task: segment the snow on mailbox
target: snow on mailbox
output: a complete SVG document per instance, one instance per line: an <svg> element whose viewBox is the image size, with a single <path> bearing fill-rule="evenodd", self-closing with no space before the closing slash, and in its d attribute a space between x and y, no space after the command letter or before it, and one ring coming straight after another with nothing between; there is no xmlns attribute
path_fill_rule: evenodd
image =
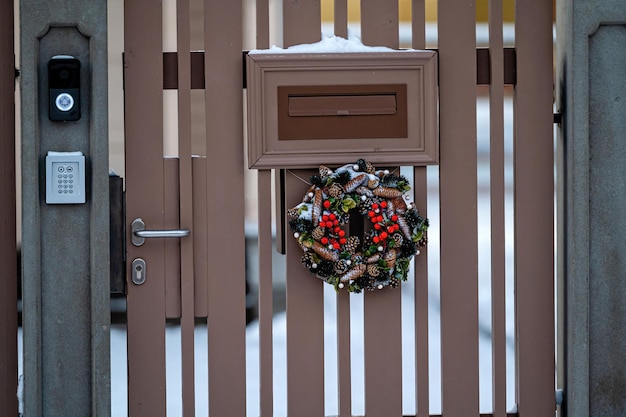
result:
<svg viewBox="0 0 626 417"><path fill-rule="evenodd" d="M276 48L249 52L247 59L248 153L249 167L259 169L317 167L320 162L341 164L357 156L377 164L390 165L416 165L436 164L438 159L437 100L437 64L435 52L412 50L397 51L387 48L370 48L354 41L333 37L311 45L301 45L287 49Z"/></svg>

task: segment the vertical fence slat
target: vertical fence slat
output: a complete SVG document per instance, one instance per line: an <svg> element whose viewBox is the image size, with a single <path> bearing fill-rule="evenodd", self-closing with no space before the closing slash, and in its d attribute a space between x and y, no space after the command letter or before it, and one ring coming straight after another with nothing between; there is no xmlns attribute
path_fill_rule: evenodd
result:
<svg viewBox="0 0 626 417"><path fill-rule="evenodd" d="M552 4L548 2L516 2L516 24L515 37L517 57L517 80L514 105L515 135L515 242L516 260L515 269L517 373L517 398L520 417L554 415L555 405L554 366L554 320L549 319L554 315L554 245L553 232L554 190L552 102L553 98L552 69Z"/></svg>
<svg viewBox="0 0 626 417"><path fill-rule="evenodd" d="M258 195L258 261L259 265L258 292L259 347L260 377L260 417L269 417L273 416L273 304L272 261L272 234L271 189L272 179L270 170L259 170L257 179ZM269 48L269 0L256 0L256 47L260 49Z"/></svg>
<svg viewBox="0 0 626 417"><path fill-rule="evenodd" d="M402 416L402 392L401 291L388 289L378 292L364 294L364 334L365 356L365 408L367 416ZM361 0L361 27L363 43L370 45L382 45L394 48L399 47L398 20L398 1L389 1Z"/></svg>
<svg viewBox="0 0 626 417"><path fill-rule="evenodd" d="M426 417L430 416L429 355L429 290L428 257L427 247L423 247L420 256L416 257L414 262L415 316L416 380L416 417ZM425 0L412 0L412 47L418 49L425 49ZM423 217L427 217L428 188L426 167L414 167L414 193L418 211Z"/></svg>
<svg viewBox="0 0 626 417"><path fill-rule="evenodd" d="M258 170L258 229L259 293L258 304L259 326L260 391L260 401L261 417L271 417L273 413L273 329L272 325L273 313L272 260L271 199L271 170Z"/></svg>
<svg viewBox="0 0 626 417"><path fill-rule="evenodd" d="M15 393L17 388L17 281L16 214L15 131L14 89L15 83L13 0L0 1L0 193L3 197L0 206L0 264L4 265L0 280L0 415L17 415L17 402Z"/></svg>
<svg viewBox="0 0 626 417"><path fill-rule="evenodd" d="M504 160L505 156L504 145L504 84L502 0L489 0L489 43L491 83L489 87L490 122L490 174L491 224L491 296L492 350L492 404L494 417L504 417L506 413L506 343L505 244L505 195Z"/></svg>
<svg viewBox="0 0 626 417"><path fill-rule="evenodd" d="M287 236L286 243L287 260L286 266L287 352L287 401L288 415L301 416L317 416L324 415L324 346L323 285L322 281L314 278L300 263L301 248L297 244L294 239ZM283 42L285 47L297 44L318 42L321 35L321 7L319 2L295 2L283 0ZM309 178L315 172L305 170L285 171L284 181L285 187L285 202L288 208L300 202L307 188L300 178ZM291 233L287 224L283 223L283 233L287 234Z"/></svg>
<svg viewBox="0 0 626 417"><path fill-rule="evenodd" d="M430 404L429 391L429 289L428 262L428 248L424 247L414 261L415 311L416 383L417 417L428 417ZM427 217L427 204L428 188L426 167L414 167L415 200L420 216Z"/></svg>
<svg viewBox="0 0 626 417"><path fill-rule="evenodd" d="M420 49L424 49L426 41L425 40L425 0L412 0L411 12L412 16L412 44L413 48Z"/></svg>
<svg viewBox="0 0 626 417"><path fill-rule="evenodd" d="M180 239L164 239L165 253L164 257L165 269L165 292L166 314L166 318L180 318L181 310L180 286L181 282L180 268L181 262ZM164 216L164 229L179 229L180 225L179 182L179 162L178 158L165 158L163 161L163 168Z"/></svg>
<svg viewBox="0 0 626 417"><path fill-rule="evenodd" d="M361 34L363 43L367 45L381 45L393 48L398 48L399 44L399 34L398 30L399 14L398 1L382 0L361 0Z"/></svg>
<svg viewBox="0 0 626 417"><path fill-rule="evenodd" d="M264 49L269 48L269 39L270 35L269 20L269 0L256 0L256 47L259 49Z"/></svg>
<svg viewBox="0 0 626 417"><path fill-rule="evenodd" d="M348 19L347 0L334 0L334 34L341 37L346 38L348 37L347 30L348 23Z"/></svg>
<svg viewBox="0 0 626 417"><path fill-rule="evenodd" d="M180 184L179 199L180 227L190 229L195 236L193 197L193 182L191 116L191 62L190 5L189 0L182 0L176 2L177 28L178 74L178 129L179 180ZM195 413L195 373L194 364L195 360L194 339L195 310L194 299L194 236L180 240L181 313L182 402L184 417L193 417ZM207 229L199 229L200 233Z"/></svg>
<svg viewBox="0 0 626 417"><path fill-rule="evenodd" d="M207 162L206 157L193 157L192 161L193 181L192 179L193 211L193 222L196 233L192 233L193 245L194 290L194 305L195 317L207 317L208 271L208 262L206 254L208 253L208 235L203 231L208 230L206 204L207 206Z"/></svg>
<svg viewBox="0 0 626 417"><path fill-rule="evenodd" d="M302 250L294 238L288 236L286 240L287 258L286 272L287 346L287 395L289 416L324 416L324 347L323 282L313 276L302 265L300 261ZM308 187L300 178L308 178L317 172L310 170L286 171L285 182L286 202L288 207L292 207L300 202ZM289 230L286 224L284 230Z"/></svg>
<svg viewBox="0 0 626 417"><path fill-rule="evenodd" d="M208 1L204 2L205 22L205 88L207 147L207 204L206 209L209 222L206 232L209 236L208 247L209 276L208 289L208 329L209 409L210 415L245 415L246 402L245 337L245 256L243 150L242 45L242 2Z"/></svg>
<svg viewBox="0 0 626 417"><path fill-rule="evenodd" d="M352 388L351 365L351 345L350 322L351 318L350 311L350 294L344 291L337 294L337 361L338 395L339 417L352 417ZM347 38L348 24L348 11L347 0L334 0L334 35Z"/></svg>
<svg viewBox="0 0 626 417"><path fill-rule="evenodd" d="M160 3L145 1L125 2L125 112L126 140L125 144L127 213L128 222L137 217L142 217L150 229L163 229L163 154L162 35L162 12ZM130 282L127 286L128 352L128 397L129 417L144 416L165 416L166 403L165 398L165 302L163 244L161 239L148 240L141 248L135 248L127 237L128 260L127 265L129 278L132 260L139 256L146 261L146 275L150 277L142 286L136 286ZM139 165L133 161L143 161Z"/></svg>
<svg viewBox="0 0 626 417"><path fill-rule="evenodd" d="M440 179L441 269L440 287L441 295L442 395L442 411L444 415L477 416L479 411L478 342L477 206L476 127L476 98L475 94L476 74L475 7L472 2L439 0L438 5L439 80L440 88Z"/></svg>
<svg viewBox="0 0 626 417"><path fill-rule="evenodd" d="M364 294L364 324L365 366L365 408L367 416L402 416L402 375L401 310L401 290L388 288L377 292Z"/></svg>
<svg viewBox="0 0 626 417"><path fill-rule="evenodd" d="M337 342L338 384L338 391L339 417L352 417L351 409L352 397L351 391L352 387L351 368L350 309L350 297L349 292L343 291L338 293L337 298Z"/></svg>
<svg viewBox="0 0 626 417"><path fill-rule="evenodd" d="M305 2L297 1L283 0L283 42L285 48L293 45L307 43L313 43L319 41L321 37L321 6L319 1L311 1Z"/></svg>

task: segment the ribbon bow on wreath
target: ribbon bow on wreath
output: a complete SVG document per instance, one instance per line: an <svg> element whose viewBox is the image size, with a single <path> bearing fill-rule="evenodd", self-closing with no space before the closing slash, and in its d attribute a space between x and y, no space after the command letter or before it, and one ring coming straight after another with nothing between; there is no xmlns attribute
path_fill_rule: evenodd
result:
<svg viewBox="0 0 626 417"><path fill-rule="evenodd" d="M302 264L314 274L339 290L347 286L348 291L357 293L363 290L381 289L387 286L397 287L401 281L406 281L410 261L427 242L428 220L420 216L414 203L410 201L406 193L411 189L406 177L393 175L386 170L377 170L370 162L360 159L356 163L342 166L334 171L323 165L319 167L319 174L311 177L311 186L303 198L302 202L288 211L290 218L289 225L303 251ZM362 240L357 236L350 236L346 230L351 214L356 211L364 218L364 231Z"/></svg>

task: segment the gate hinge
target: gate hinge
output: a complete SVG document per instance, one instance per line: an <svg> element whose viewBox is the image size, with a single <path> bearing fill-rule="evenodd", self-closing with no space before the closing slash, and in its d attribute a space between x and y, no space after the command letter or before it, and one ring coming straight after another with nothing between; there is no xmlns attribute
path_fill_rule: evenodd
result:
<svg viewBox="0 0 626 417"><path fill-rule="evenodd" d="M15 71L14 73L14 77L16 78L20 76L20 70L17 68L15 68L14 71Z"/></svg>
<svg viewBox="0 0 626 417"><path fill-rule="evenodd" d="M562 113L560 112L558 112L553 114L553 123L556 124L561 124L562 120Z"/></svg>

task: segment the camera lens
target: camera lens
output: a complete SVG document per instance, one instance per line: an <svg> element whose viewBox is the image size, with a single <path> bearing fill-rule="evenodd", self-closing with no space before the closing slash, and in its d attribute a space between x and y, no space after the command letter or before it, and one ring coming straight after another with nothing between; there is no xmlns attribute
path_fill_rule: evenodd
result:
<svg viewBox="0 0 626 417"><path fill-rule="evenodd" d="M64 69L60 71L59 76L60 79L65 80L69 78L69 71Z"/></svg>

